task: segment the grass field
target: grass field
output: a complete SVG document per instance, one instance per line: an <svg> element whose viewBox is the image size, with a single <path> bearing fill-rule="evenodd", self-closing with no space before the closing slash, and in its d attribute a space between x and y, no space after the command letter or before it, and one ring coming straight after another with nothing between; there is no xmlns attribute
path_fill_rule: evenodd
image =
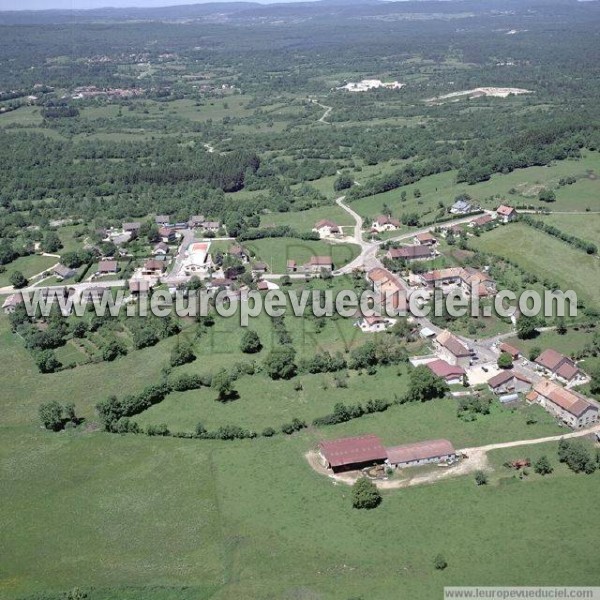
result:
<svg viewBox="0 0 600 600"><path fill-rule="evenodd" d="M456 184L456 172L452 171L427 177L416 183L388 192L369 197L362 198L352 203L353 208L363 215L372 216L380 213L384 204L390 207L396 217L409 212L424 213L437 210L440 201L446 206L450 206L457 195L465 193L486 208L492 209L497 207L501 200L508 203L517 205L526 204L555 211L571 211L600 210L600 178L600 153L585 151L581 160L572 160L558 161L547 167L534 167L518 170L506 175L493 175L490 180L472 185ZM554 189L557 199L555 203L547 204L537 201L537 192L543 187ZM573 176L578 178L576 184L557 188L560 177ZM407 201L401 202L401 191L407 191ZM422 195L416 199L413 192L418 189Z"/></svg>
<svg viewBox="0 0 600 600"><path fill-rule="evenodd" d="M325 241L310 241L292 238L265 238L265 239L249 241L243 244L259 259L268 264L271 273L286 273L286 260L295 260L299 266L306 263L314 256L331 256L336 269L352 261L359 253L359 247L353 244L339 243L329 243Z"/></svg>
<svg viewBox="0 0 600 600"><path fill-rule="evenodd" d="M354 225L354 221L350 215L337 205L330 205L297 212L272 213L261 215L261 227L267 227L283 225L288 225L300 232L309 232L320 219L328 219L333 221L342 226L350 226Z"/></svg>
<svg viewBox="0 0 600 600"><path fill-rule="evenodd" d="M20 271L28 278L40 273L56 264L60 259L34 254L27 256L21 257L17 259L9 264L5 265L5 271L0 274L0 287L10 285L9 280L12 273L16 271Z"/></svg>
<svg viewBox="0 0 600 600"><path fill-rule="evenodd" d="M584 214L579 215L563 214L553 214L541 217L536 217L566 233L600 245L600 214ZM600 209L600 204L597 208Z"/></svg>
<svg viewBox="0 0 600 600"><path fill-rule="evenodd" d="M492 253L510 259L529 272L534 273L540 278L546 278L559 284L563 291L574 290L580 297L594 305L598 305L600 294L600 262L597 257L588 255L581 251L544 233L519 223L507 227L497 228L477 238L473 238L470 243L474 248Z"/></svg>
<svg viewBox="0 0 600 600"><path fill-rule="evenodd" d="M527 340L521 340L515 337L507 341L521 350L527 356L530 350L536 346L543 350L553 348L567 355L580 351L588 344L592 342L594 330L589 330L569 328L566 334L560 335L554 331L549 331L541 332L537 337Z"/></svg>

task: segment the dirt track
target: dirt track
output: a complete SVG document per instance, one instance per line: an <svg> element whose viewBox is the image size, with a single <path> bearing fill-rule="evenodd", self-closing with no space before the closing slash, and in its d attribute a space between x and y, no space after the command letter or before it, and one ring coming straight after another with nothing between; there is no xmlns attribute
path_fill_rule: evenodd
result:
<svg viewBox="0 0 600 600"><path fill-rule="evenodd" d="M379 489L397 489L435 483L442 480L454 477L471 474L478 470L491 470L487 453L494 450L499 449L532 445L572 438L581 437L593 433L600 432L600 424L582 430L548 437L493 444L477 447L462 449L458 452L466 454L468 458L463 459L453 467L438 467L430 472L422 474L418 474L413 477L407 476L401 479L374 481ZM309 451L304 455L310 466L321 475L327 476L335 482L351 486L361 474L357 472L353 472L341 474L335 474L321 464L318 455L315 451ZM410 475L410 469L403 469L402 474Z"/></svg>

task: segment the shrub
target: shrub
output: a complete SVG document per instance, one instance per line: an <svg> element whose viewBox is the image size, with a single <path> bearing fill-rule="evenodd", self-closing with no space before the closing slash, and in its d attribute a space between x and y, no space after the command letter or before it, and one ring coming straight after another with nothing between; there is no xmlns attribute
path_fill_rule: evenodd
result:
<svg viewBox="0 0 600 600"><path fill-rule="evenodd" d="M475 481L478 486L480 486L487 485L488 481L488 478L484 471L478 470L475 474Z"/></svg>
<svg viewBox="0 0 600 600"><path fill-rule="evenodd" d="M434 559L434 568L437 570L443 570L447 568L448 564L444 557L440 554L438 554Z"/></svg>

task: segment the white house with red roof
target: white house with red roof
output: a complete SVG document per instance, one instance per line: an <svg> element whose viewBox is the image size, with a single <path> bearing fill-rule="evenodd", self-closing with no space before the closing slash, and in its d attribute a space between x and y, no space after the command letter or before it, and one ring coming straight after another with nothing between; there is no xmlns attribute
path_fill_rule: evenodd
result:
<svg viewBox="0 0 600 600"><path fill-rule="evenodd" d="M500 205L496 210L496 214L498 219L505 223L511 222L511 221L515 220L518 214L515 208L507 205Z"/></svg>
<svg viewBox="0 0 600 600"><path fill-rule="evenodd" d="M553 349L547 349L538 356L535 360L538 369L550 376L560 380L567 384L574 383L578 380L585 380L585 374L579 368L573 360Z"/></svg>

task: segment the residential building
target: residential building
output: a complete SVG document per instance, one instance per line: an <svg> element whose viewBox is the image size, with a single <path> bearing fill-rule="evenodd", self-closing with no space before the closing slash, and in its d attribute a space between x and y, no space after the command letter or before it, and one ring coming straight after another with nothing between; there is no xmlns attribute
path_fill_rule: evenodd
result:
<svg viewBox="0 0 600 600"><path fill-rule="evenodd" d="M222 224L218 221L205 221L202 225L202 229L206 232L217 233L220 229Z"/></svg>
<svg viewBox="0 0 600 600"><path fill-rule="evenodd" d="M401 223L396 219L388 215L379 215L372 223L372 230L379 233L387 231L395 231L401 227Z"/></svg>
<svg viewBox="0 0 600 600"><path fill-rule="evenodd" d="M503 222L506 223L513 221L517 218L518 214L515 208L510 206L504 205L500 205L496 210L497 217Z"/></svg>
<svg viewBox="0 0 600 600"><path fill-rule="evenodd" d="M166 243L161 241L154 246L153 253L155 255L167 255L169 252L169 247Z"/></svg>
<svg viewBox="0 0 600 600"><path fill-rule="evenodd" d="M133 236L137 236L139 232L141 227L141 223L139 222L127 222L122 224L122 228L124 232L130 233Z"/></svg>
<svg viewBox="0 0 600 600"><path fill-rule="evenodd" d="M319 442L319 452L323 465L333 470L334 473L352 470L356 470L376 464L382 464L389 457L379 437L370 434L366 435Z"/></svg>
<svg viewBox="0 0 600 600"><path fill-rule="evenodd" d="M171 222L171 217L167 215L157 215L155 218L155 223L160 226L168 226Z"/></svg>
<svg viewBox="0 0 600 600"><path fill-rule="evenodd" d="M158 231L158 235L163 243L167 243L175 241L176 234L174 229L170 227L160 227Z"/></svg>
<svg viewBox="0 0 600 600"><path fill-rule="evenodd" d="M452 365L444 360L438 359L427 363L426 366L438 377L446 381L449 385L454 384L462 384L466 375L466 371L460 366L456 365Z"/></svg>
<svg viewBox="0 0 600 600"><path fill-rule="evenodd" d="M429 232L424 232L415 236L414 240L416 244L428 246L434 246L438 241L436 237Z"/></svg>
<svg viewBox="0 0 600 600"><path fill-rule="evenodd" d="M459 200L454 203L449 211L454 214L465 214L471 212L473 209L472 205L469 201L462 199L464 200Z"/></svg>
<svg viewBox="0 0 600 600"><path fill-rule="evenodd" d="M144 264L142 271L142 275L158 275L162 274L165 268L165 262L163 261L152 259L148 259Z"/></svg>
<svg viewBox="0 0 600 600"><path fill-rule="evenodd" d="M455 336L447 330L443 330L434 340L434 348L439 357L451 365L458 366L465 368L469 366L472 354L469 348L465 345Z"/></svg>
<svg viewBox="0 0 600 600"><path fill-rule="evenodd" d="M99 274L113 274L118 272L119 268L117 261L111 260L103 260L99 262L98 271Z"/></svg>
<svg viewBox="0 0 600 600"><path fill-rule="evenodd" d="M582 395L575 391L564 388L552 381L544 379L537 384L527 398L531 402L537 402L549 412L571 427L576 429L593 424L598 420L598 407Z"/></svg>
<svg viewBox="0 0 600 600"><path fill-rule="evenodd" d="M206 220L204 215L193 215L195 216L191 216L188 222L188 226L191 228L202 228L203 225L205 221Z"/></svg>
<svg viewBox="0 0 600 600"><path fill-rule="evenodd" d="M379 295L381 311L385 310L389 316L394 315L406 315L408 308L407 290L405 286L399 278L386 269L382 268L375 268L368 272L367 277L372 284L374 292Z"/></svg>
<svg viewBox="0 0 600 600"><path fill-rule="evenodd" d="M493 279L487 274L470 267L451 267L449 268L436 270L424 273L419 276L421 283L427 287L432 288L441 286L442 290L450 291L450 286L459 286L466 295L471 295L475 290L480 297L486 297L496 293L496 285Z"/></svg>
<svg viewBox="0 0 600 600"><path fill-rule="evenodd" d="M355 323L364 333L372 333L384 331L394 323L393 319L386 318L383 316L371 315L373 316L366 316L362 315Z"/></svg>
<svg viewBox="0 0 600 600"><path fill-rule="evenodd" d="M286 268L287 272L293 273L297 271L298 267L298 266L295 260L289 259L286 263Z"/></svg>
<svg viewBox="0 0 600 600"><path fill-rule="evenodd" d="M315 274L319 274L324 271L328 271L329 272L333 271L334 267L332 258L329 256L312 256L309 262L304 265L304 270L311 273Z"/></svg>
<svg viewBox="0 0 600 600"><path fill-rule="evenodd" d="M330 220L324 219L317 222L313 228L312 231L319 234L320 238L326 237L330 237L337 236L341 235L341 228L334 222Z"/></svg>
<svg viewBox="0 0 600 600"><path fill-rule="evenodd" d="M513 346L507 343L501 343L499 347L500 352L509 354L514 361L518 359L520 355L520 350Z"/></svg>
<svg viewBox="0 0 600 600"><path fill-rule="evenodd" d="M531 389L532 382L524 376L517 372L512 370L506 370L499 373L488 381L488 385L490 389L494 394L499 395L510 393L520 393L528 391Z"/></svg>
<svg viewBox="0 0 600 600"><path fill-rule="evenodd" d="M19 304L23 303L23 298L22 293L18 292L8 296L5 300L2 307L4 313L9 314L14 313L16 309Z"/></svg>
<svg viewBox="0 0 600 600"><path fill-rule="evenodd" d="M267 272L268 268L266 263L262 262L256 262L252 267L252 274L255 275L261 275Z"/></svg>
<svg viewBox="0 0 600 600"><path fill-rule="evenodd" d="M67 279L75 275L76 271L73 269L69 268L62 264L57 264L52 270L53 274L58 278L63 279Z"/></svg>
<svg viewBox="0 0 600 600"><path fill-rule="evenodd" d="M387 457L386 463L393 467L399 468L426 465L442 462L450 462L457 459L457 453L450 441L443 439L433 440L420 442L386 448Z"/></svg>
<svg viewBox="0 0 600 600"><path fill-rule="evenodd" d="M243 263L247 263L249 260L249 255L247 251L243 247L239 245L233 245L229 248L228 253L229 255L239 260Z"/></svg>
<svg viewBox="0 0 600 600"><path fill-rule="evenodd" d="M142 294L147 294L152 286L148 280L135 279L130 280L128 285L130 293L135 296L144 295Z"/></svg>
<svg viewBox="0 0 600 600"><path fill-rule="evenodd" d="M584 375L573 360L567 357L553 349L547 349L538 356L535 360L538 369L543 371L547 375L554 377L568 384L580 379L584 379Z"/></svg>

